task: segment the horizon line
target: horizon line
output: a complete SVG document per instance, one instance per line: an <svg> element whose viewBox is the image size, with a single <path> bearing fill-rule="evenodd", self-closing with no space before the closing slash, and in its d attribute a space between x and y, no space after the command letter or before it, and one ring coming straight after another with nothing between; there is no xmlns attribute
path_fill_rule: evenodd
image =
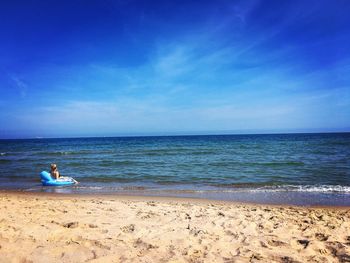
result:
<svg viewBox="0 0 350 263"><path fill-rule="evenodd" d="M39 136L35 137L10 138L0 138L0 140L30 140L53 139L72 139L107 138L127 138L150 137L184 137L189 136L187 137L194 136L192 137L199 136L227 136L238 135L236 136L245 135L282 135L305 134L333 134L350 133L350 129L345 131L330 131L308 132L307 131L301 132L277 132L245 133L206 133L208 134L202 133L195 133L191 134L187 133L179 134L173 134L169 132L169 134L158 134L160 135L152 134L154 135L147 134L139 135L135 134L131 135L123 135L101 136L79 136L57 137L43 137Z"/></svg>

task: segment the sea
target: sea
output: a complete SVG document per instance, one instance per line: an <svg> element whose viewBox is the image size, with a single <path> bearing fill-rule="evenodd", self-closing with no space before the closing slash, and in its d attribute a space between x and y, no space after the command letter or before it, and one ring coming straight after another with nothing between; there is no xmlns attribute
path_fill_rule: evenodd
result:
<svg viewBox="0 0 350 263"><path fill-rule="evenodd" d="M315 133L311 134L214 135L186 136L157 136L137 137L21 139L0 140L0 191L43 192L66 194L105 194L201 198L228 201L311 206L350 206L350 133ZM41 185L39 174L43 170L50 171L50 163L56 163L61 175L72 177L79 181L79 185L60 187L45 187Z"/></svg>

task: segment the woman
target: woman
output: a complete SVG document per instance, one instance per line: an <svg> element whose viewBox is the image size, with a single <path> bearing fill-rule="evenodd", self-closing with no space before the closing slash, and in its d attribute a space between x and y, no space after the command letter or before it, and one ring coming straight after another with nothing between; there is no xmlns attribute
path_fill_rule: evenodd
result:
<svg viewBox="0 0 350 263"><path fill-rule="evenodd" d="M55 164L51 164L51 171L50 173L52 178L58 180L63 181L67 180L70 181L70 180L74 181L75 184L79 184L77 183L79 182L74 179L73 178L60 176L60 174L57 168L57 165Z"/></svg>
<svg viewBox="0 0 350 263"><path fill-rule="evenodd" d="M52 178L56 179L56 180L60 178L60 175L57 169L57 165L55 164L51 164L51 171L50 173Z"/></svg>

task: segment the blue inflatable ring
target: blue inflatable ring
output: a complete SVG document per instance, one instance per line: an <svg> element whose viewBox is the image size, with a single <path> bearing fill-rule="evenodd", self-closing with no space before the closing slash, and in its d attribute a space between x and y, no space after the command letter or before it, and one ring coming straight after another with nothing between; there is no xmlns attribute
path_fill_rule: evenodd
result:
<svg viewBox="0 0 350 263"><path fill-rule="evenodd" d="M43 186L64 186L71 185L75 184L75 180L73 178L69 177L65 177L61 179L53 179L49 173L45 171L42 171L40 174L41 181Z"/></svg>

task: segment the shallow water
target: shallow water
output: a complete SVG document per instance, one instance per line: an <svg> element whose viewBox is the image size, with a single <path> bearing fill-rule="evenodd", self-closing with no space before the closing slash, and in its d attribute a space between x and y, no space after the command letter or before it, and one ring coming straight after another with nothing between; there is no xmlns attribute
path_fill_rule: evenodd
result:
<svg viewBox="0 0 350 263"><path fill-rule="evenodd" d="M67 193L126 193L154 195L200 197L229 200L299 204L327 204L350 205L350 133L335 133L329 134L228 135L194 136L138 137L92 138L15 140L0 140L0 189L18 189L26 191L51 191ZM54 162L58 164L59 171L65 176L71 176L81 182L77 187L53 188L41 187L39 177L40 171L49 169L49 165Z"/></svg>

